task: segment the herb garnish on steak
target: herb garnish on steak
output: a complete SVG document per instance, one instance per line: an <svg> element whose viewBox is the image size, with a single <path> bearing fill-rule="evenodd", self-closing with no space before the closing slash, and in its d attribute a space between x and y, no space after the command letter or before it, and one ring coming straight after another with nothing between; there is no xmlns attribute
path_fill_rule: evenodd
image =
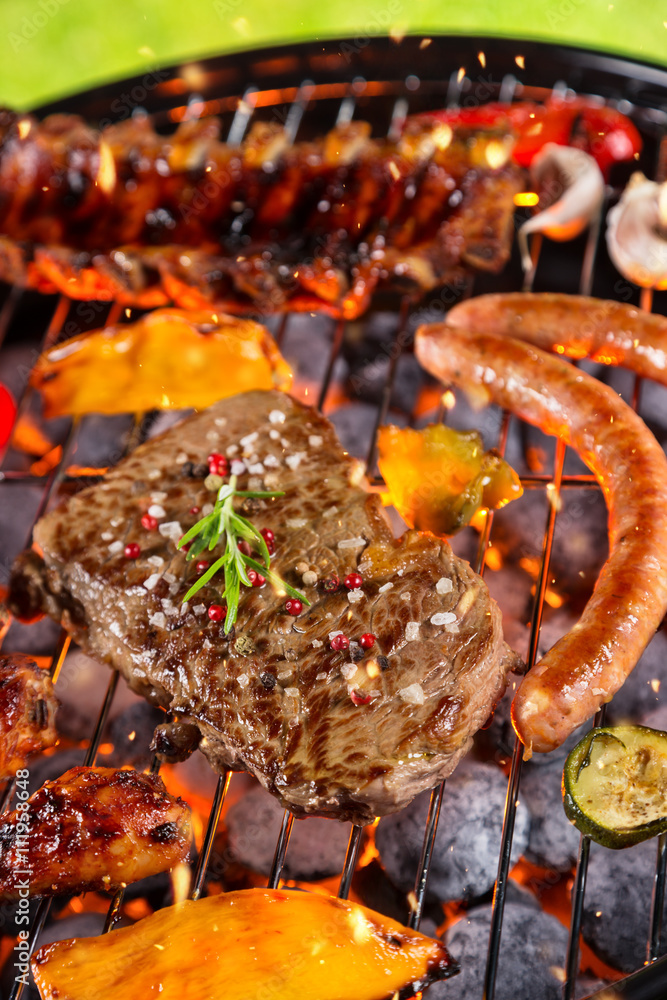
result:
<svg viewBox="0 0 667 1000"><path fill-rule="evenodd" d="M257 391L226 399L144 445L107 474L102 482L72 497L37 524L34 539L40 551L20 556L12 577L12 602L19 614L37 604L61 621L84 650L118 668L136 691L173 712L178 724L195 724L201 735L200 748L214 766L246 768L297 814L322 814L361 823L398 809L451 772L504 689L506 674L518 659L503 640L500 612L482 580L439 537L412 531L394 540L378 497L359 488L358 465L342 450L331 424L317 412L280 393ZM209 609L223 604L216 577L187 605L180 604L198 571L177 548L178 541L216 497L205 485L209 452L225 454L241 488L285 492L278 500L249 500L253 525L274 534L274 571L312 601L296 618L269 584L242 589L235 628L227 635ZM349 644L334 642L343 633Z"/></svg>

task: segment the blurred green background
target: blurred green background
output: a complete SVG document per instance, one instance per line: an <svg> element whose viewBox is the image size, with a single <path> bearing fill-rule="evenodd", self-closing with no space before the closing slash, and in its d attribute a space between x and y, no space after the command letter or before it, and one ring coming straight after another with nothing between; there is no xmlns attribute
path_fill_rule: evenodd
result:
<svg viewBox="0 0 667 1000"><path fill-rule="evenodd" d="M121 0L0 0L0 103L23 109L67 93L186 59L293 40L385 34L389 31L431 34L446 32L515 36L519 39L554 40L631 55L646 62L667 65L667 1L658 0L457 0L381 0L366 4L353 0L285 0Z"/></svg>

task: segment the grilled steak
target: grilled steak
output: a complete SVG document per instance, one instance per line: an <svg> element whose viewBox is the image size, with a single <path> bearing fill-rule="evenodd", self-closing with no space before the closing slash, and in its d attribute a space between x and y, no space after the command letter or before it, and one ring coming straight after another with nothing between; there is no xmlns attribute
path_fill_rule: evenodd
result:
<svg viewBox="0 0 667 1000"><path fill-rule="evenodd" d="M437 537L412 531L395 542L377 497L356 486L358 466L342 449L328 420L282 393L256 391L222 401L139 448L96 485L76 495L37 523L34 539L42 554L24 553L13 570L11 601L18 614L32 612L36 603L61 622L85 650L121 670L133 689L172 712L179 727L195 725L201 735L200 748L214 766L248 769L295 814L321 814L361 823L398 809L452 771L503 690L507 671L517 659L503 640L500 613L481 579ZM223 602L217 576L185 608L180 602L198 573L175 544L216 495L206 489L207 455L213 451L228 455L241 488L283 490L283 499L244 501L255 526L273 530L277 545L271 568L311 600L298 618L286 613L285 598L270 587L243 588L237 624L229 635L207 615L208 606ZM351 642L346 650L331 649L332 635L341 631ZM362 574L362 585L349 589L342 583L350 573ZM140 546L139 558L127 558L123 551L131 542ZM157 530L141 527L146 512L158 519ZM365 633L376 637L371 649L358 642Z"/></svg>

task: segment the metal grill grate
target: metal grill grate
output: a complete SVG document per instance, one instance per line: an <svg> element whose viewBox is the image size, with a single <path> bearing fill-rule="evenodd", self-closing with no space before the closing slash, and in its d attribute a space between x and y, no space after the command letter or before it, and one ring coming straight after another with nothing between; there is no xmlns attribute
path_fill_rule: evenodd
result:
<svg viewBox="0 0 667 1000"><path fill-rule="evenodd" d="M651 174L667 119L667 73L602 56L521 43L528 66L535 55L531 85L520 83L515 74L516 44L488 40L434 39L425 47L409 38L400 47L384 40L300 47L206 61L198 67L157 74L155 85L133 81L59 103L58 110L75 111L100 121L119 94L143 86L142 100L157 127L206 112L222 115L229 139L239 143L255 116L276 116L285 123L292 140L318 133L353 116L370 119L376 133L393 135L409 112L478 98L483 81L486 99L544 98L551 89L565 90L562 78L582 90L613 100L634 117L647 139L644 168ZM522 763L521 749L517 740L511 762L484 986L484 1000L493 999L498 960L502 944L502 924ZM408 348L412 304L405 300L395 305L398 317L387 373L366 451L369 474L374 473L377 431L389 412L399 359ZM579 963L579 938L590 841L582 837L572 897L572 915L565 967L564 1000L573 998ZM432 795L408 922L416 928L421 920L433 844L445 791L445 782ZM535 662L557 515L555 506L548 505L540 571L537 579L529 643L529 665ZM68 478L68 459L84 421L75 419L63 437L61 462L44 477L37 518L55 501ZM193 881L192 898L201 895L213 841L231 775L220 775ZM659 840L646 962L653 963L659 951L667 839L664 834ZM565 448L558 444L552 474L525 476L526 489L598 488L592 475L564 475ZM649 1000L664 996L660 960L616 990L615 996ZM576 246L578 273L567 290L588 291L600 282L595 267L598 231L594 229L586 247ZM347 331L344 321L334 323L325 371L317 390L317 407L325 408ZM112 671L84 763L94 764L119 677ZM339 896L348 896L362 841L362 827L353 827L339 886ZM42 349L58 341L73 303L62 297L57 300L42 340ZM273 888L279 884L294 818L285 812L269 882ZM9 288L0 315L0 344L23 305L21 290ZM479 536L475 569L483 573L494 521L490 513ZM0 474L2 503L16 483L35 482L33 473L9 470ZM52 655L52 674L56 681L71 641L63 632ZM521 284L517 260L492 285L498 291ZM32 922L31 943L35 942L48 917L50 900L40 902ZM149 423L137 415L130 439L132 448L147 435ZM111 930L122 906L122 889L112 899L105 930ZM503 452L507 440L509 417L504 415L497 447ZM280 344L290 320L286 315L277 327L276 338ZM466 296L490 281L485 279L467 284ZM112 304L106 321L119 320L121 308ZM486 51L486 73L480 73L478 51ZM7 807L13 792L10 784L2 798L0 809ZM19 1000L24 991L16 982L10 1000ZM636 380L633 405L638 406L640 386ZM197 93L188 93L188 80L196 83ZM534 258L537 267L541 245L535 243ZM408 70L419 65L422 80ZM105 313L98 310L95 325L99 325ZM415 412L403 416L414 424Z"/></svg>

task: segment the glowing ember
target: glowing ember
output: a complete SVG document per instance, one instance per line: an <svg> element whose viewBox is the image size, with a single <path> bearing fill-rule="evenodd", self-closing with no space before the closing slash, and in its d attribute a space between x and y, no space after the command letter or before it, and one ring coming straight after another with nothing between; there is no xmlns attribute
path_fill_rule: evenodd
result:
<svg viewBox="0 0 667 1000"><path fill-rule="evenodd" d="M515 205L518 207L533 207L538 205L539 201L539 195L535 192L527 191L525 192L520 192L515 195L513 200Z"/></svg>

